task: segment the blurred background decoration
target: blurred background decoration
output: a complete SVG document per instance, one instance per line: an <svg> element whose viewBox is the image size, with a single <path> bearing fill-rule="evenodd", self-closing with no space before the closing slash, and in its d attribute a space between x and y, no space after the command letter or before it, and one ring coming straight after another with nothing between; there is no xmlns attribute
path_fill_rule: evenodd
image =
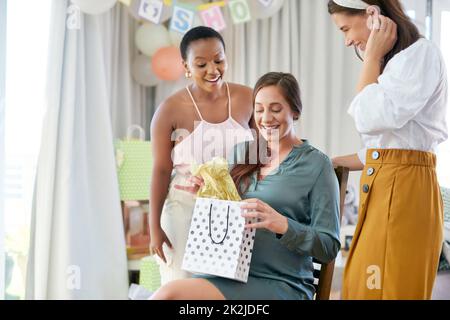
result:
<svg viewBox="0 0 450 320"><path fill-rule="evenodd" d="M196 0L181 0L177 1L167 0L98 0L94 1L86 0L72 0L73 4L83 13L92 15L103 14L119 3L127 7L130 15L141 24L135 32L135 44L141 54L134 58L132 70L133 79L139 84L146 87L157 86L162 81L177 81L184 73L181 56L178 52L178 48L183 35L188 30L194 27L202 25L214 28L218 31L222 31L226 27L224 15L226 11L231 17L231 21L235 24L245 23L253 20L270 18L280 10L283 5L284 0L234 0L218 1Z"/></svg>

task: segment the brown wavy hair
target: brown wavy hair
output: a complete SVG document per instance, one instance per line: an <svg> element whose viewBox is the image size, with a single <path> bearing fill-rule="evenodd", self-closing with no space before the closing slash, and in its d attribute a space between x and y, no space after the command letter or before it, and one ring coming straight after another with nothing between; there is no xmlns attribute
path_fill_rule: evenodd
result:
<svg viewBox="0 0 450 320"><path fill-rule="evenodd" d="M257 82L253 91L253 105L255 105L255 100L256 96L261 89L271 86L275 86L279 88L281 93L289 105L292 111L297 115L294 120L298 120L302 112L302 107L301 94L298 82L292 74L279 72L271 72L262 76ZM231 176L241 195L248 191L250 183L250 179L252 175L260 170L263 165L262 156L267 153L262 154L260 148L267 148L268 145L262 136L258 133L253 142L250 144L245 156L245 163L235 165L231 171ZM250 154L256 155L256 163L250 163ZM267 149L268 156L270 156L270 150ZM254 117L252 117L252 122L254 122Z"/></svg>
<svg viewBox="0 0 450 320"><path fill-rule="evenodd" d="M386 67L387 63L399 52L409 47L422 37L418 29L406 13L402 5L399 0L362 0L369 5L377 5L381 10L381 14L393 20L397 25L397 41L392 50L385 55L382 70ZM333 0L329 0L328 5L328 10L329 14L342 13L349 15L364 15L367 10L362 10L349 8L338 5Z"/></svg>

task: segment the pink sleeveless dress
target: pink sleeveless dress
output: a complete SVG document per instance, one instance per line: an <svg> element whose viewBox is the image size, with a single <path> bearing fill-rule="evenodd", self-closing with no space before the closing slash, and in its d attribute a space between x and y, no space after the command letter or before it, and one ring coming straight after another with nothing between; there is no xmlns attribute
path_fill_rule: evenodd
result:
<svg viewBox="0 0 450 320"><path fill-rule="evenodd" d="M216 157L227 158L237 144L254 140L251 131L241 126L231 115L232 106L228 82L226 84L228 99L228 119L221 123L210 123L204 119L188 87L186 88L200 119L195 125L192 133L182 130L174 133L183 139L174 148L172 152L172 159L174 167L168 194L166 198L161 216L161 225L173 246L172 250L164 245L163 249L167 263L156 257L160 267L161 279L162 284L178 279L189 278L191 274L181 269L183 257L195 201L195 197L189 193L175 189L174 185L189 185L187 179L190 175L190 167L192 163L201 164L207 162Z"/></svg>

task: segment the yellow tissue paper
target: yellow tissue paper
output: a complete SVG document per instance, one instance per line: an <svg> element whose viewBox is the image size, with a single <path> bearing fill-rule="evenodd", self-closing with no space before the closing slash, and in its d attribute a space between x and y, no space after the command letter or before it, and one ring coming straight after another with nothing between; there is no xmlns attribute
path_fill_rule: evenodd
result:
<svg viewBox="0 0 450 320"><path fill-rule="evenodd" d="M198 191L197 195L198 197L232 201L241 201L241 198L231 177L228 170L228 164L226 160L222 158L215 158L210 161L201 165L191 165L191 174L194 176L202 177L204 181L205 185Z"/></svg>

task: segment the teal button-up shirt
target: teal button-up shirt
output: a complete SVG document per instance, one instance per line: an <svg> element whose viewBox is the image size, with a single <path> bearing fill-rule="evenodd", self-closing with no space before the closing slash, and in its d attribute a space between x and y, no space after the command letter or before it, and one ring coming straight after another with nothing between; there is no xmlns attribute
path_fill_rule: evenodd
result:
<svg viewBox="0 0 450 320"><path fill-rule="evenodd" d="M282 281L298 289L312 298L314 292L313 281L313 257L322 262L329 262L335 258L340 248L339 231L339 191L338 182L331 162L328 157L305 141L302 145L295 147L277 169L262 180L258 181L256 172L252 178L248 191L243 195L243 199L256 198L262 200L278 212L288 218L288 231L280 238L275 234L264 229L257 230L250 269L250 276L265 278ZM244 153L241 147L240 158Z"/></svg>
<svg viewBox="0 0 450 320"><path fill-rule="evenodd" d="M314 295L313 276L313 257L322 262L329 262L335 258L340 248L339 233L339 191L338 182L332 164L328 157L305 141L302 145L295 147L277 169L260 181L258 181L256 172L252 177L248 191L243 195L243 199L256 198L262 200L288 219L288 231L280 237L274 233L264 229L258 229L256 232L250 267L248 282L243 283L223 278L211 276L199 276L207 279L219 289L227 299L237 300L242 299L252 300L261 299L285 299L289 300L300 299L312 299ZM228 160L232 163L243 163L247 142L236 147L234 155Z"/></svg>

